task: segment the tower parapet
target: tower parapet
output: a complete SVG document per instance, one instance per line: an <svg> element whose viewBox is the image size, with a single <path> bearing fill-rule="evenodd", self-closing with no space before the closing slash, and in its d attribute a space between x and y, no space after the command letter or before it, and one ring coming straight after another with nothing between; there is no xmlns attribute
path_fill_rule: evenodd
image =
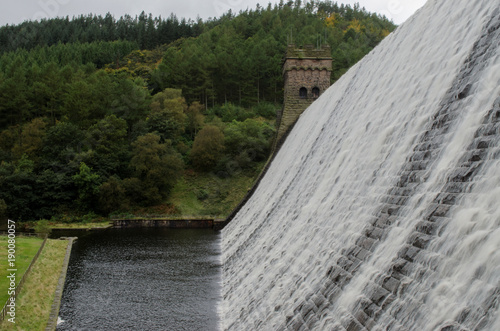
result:
<svg viewBox="0 0 500 331"><path fill-rule="evenodd" d="M306 45L302 48L297 48L295 44L288 45L283 67L284 85L284 102L282 110L278 115L277 122L278 131L277 140L281 139L291 125L293 125L303 111L330 86L330 79L332 68L332 60L330 46L325 45L320 48L316 48L312 45Z"/></svg>

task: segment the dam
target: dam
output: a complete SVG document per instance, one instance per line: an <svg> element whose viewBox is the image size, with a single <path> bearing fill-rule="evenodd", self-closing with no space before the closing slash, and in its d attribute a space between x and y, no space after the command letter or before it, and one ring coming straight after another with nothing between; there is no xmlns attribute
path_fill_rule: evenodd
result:
<svg viewBox="0 0 500 331"><path fill-rule="evenodd" d="M500 9L499 0L468 0L430 1L327 90L301 115L252 196L222 232L223 279L221 312L222 328L228 330L500 330Z"/></svg>

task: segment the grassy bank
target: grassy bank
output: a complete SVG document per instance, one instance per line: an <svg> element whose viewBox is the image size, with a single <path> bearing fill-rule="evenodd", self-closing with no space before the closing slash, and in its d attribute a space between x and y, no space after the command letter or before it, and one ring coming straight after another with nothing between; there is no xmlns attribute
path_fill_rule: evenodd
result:
<svg viewBox="0 0 500 331"><path fill-rule="evenodd" d="M41 245L43 241L41 238L35 237L16 237L15 247L15 269L17 269L16 274L16 284L19 282ZM2 308L8 298L9 279L6 277L11 273L6 270L12 267L8 266L8 236L0 236L0 247L2 248L0 251L0 305Z"/></svg>
<svg viewBox="0 0 500 331"><path fill-rule="evenodd" d="M0 324L0 330L44 330L46 326L54 297L54 293L57 285L65 255L68 241L63 240L48 240L41 254L32 269L16 301L16 323L12 324L6 320Z"/></svg>
<svg viewBox="0 0 500 331"><path fill-rule="evenodd" d="M256 170L250 172L224 178L221 178L212 173L189 173L179 179L173 189L167 202L174 206L181 216L208 216L225 217L232 211L245 195L252 186L255 179L258 175L264 163L261 163Z"/></svg>

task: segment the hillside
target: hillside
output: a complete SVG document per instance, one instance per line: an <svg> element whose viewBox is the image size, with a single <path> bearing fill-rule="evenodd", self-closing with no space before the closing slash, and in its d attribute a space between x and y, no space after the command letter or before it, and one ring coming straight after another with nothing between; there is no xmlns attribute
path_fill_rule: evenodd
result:
<svg viewBox="0 0 500 331"><path fill-rule="evenodd" d="M283 91L281 64L287 43L331 45L334 62L332 82L337 79L396 27L390 21L356 6L350 7L327 1L301 4L292 2L236 13L229 12L217 19L196 22L177 19L174 15L164 19L142 14L138 17L86 16L45 20L0 27L0 214L18 220L53 218L71 221L118 213L157 212L180 214L188 212L226 214L244 193L268 156L273 139L276 110L281 107ZM196 192L196 204L186 190Z"/></svg>

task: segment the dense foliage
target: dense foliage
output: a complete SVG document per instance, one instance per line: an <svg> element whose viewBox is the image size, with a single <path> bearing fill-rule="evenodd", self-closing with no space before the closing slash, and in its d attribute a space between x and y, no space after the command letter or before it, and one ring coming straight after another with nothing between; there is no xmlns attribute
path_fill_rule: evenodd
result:
<svg viewBox="0 0 500 331"><path fill-rule="evenodd" d="M394 28L392 23L357 6L353 8L330 2L309 2L304 6L292 1L265 8L259 7L235 15L229 12L218 19L192 22L170 17L165 20L143 14L134 19L127 16L116 20L109 15L45 20L0 28L0 203L0 213L19 220L46 218L56 215L106 214L165 203L175 184L186 172L213 173L222 178L257 171L270 152L275 130L273 122L283 94L281 63L287 43L329 43L334 61L333 81L372 48ZM200 189L199 199L206 199L206 192Z"/></svg>
<svg viewBox="0 0 500 331"><path fill-rule="evenodd" d="M396 27L386 19L370 13L356 5L352 8L329 1L312 1L301 7L300 1L284 3L283 1L278 5L258 8L241 12L237 15L226 14L219 25L201 34L196 38L183 38L174 43L166 50L163 60L153 78L159 87L180 87L188 101L198 101L207 107L226 102L247 106L261 101L282 102L282 80L281 67L287 44L293 43L298 46L308 44L318 45L327 44L331 46L334 60L332 82L339 78L346 70L364 56Z"/></svg>

